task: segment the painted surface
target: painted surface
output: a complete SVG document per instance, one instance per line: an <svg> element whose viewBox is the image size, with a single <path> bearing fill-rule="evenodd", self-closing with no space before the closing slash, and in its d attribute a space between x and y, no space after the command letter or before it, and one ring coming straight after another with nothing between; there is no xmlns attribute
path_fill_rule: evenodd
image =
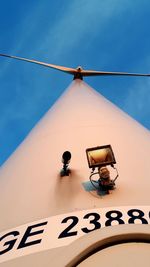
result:
<svg viewBox="0 0 150 267"><path fill-rule="evenodd" d="M109 266L113 267L120 266L126 266L131 267L133 266L140 267L144 264L145 267L149 267L149 258L150 244L140 243L128 243L126 244L121 244L110 247L98 252L94 254L78 265L76 266L79 267L89 267L93 266L95 267L99 267L99 263L101 263L101 265L105 267Z"/></svg>
<svg viewBox="0 0 150 267"><path fill-rule="evenodd" d="M41 220L34 222L29 223L0 233L0 263L3 262L26 255L50 249L66 246L70 244L80 237L93 231L107 227L118 225L129 224L150 224L150 206L136 207L138 206L131 206L125 207L114 207L99 209L95 209L75 212L54 216Z"/></svg>
<svg viewBox="0 0 150 267"><path fill-rule="evenodd" d="M150 186L150 166L149 162L150 146L150 132L140 125L104 98L82 81L75 80L53 107L37 125L21 145L5 164L1 167L0 178L1 201L0 204L1 217L0 224L0 232L25 224L53 216L71 212L77 213L81 210L118 206L144 206L150 204L149 192ZM117 163L117 167L119 172L119 177L116 183L116 189L109 194L104 196L98 195L96 191L89 192L83 187L83 183L89 181L90 170L88 166L85 150L88 148L108 144L112 146ZM72 156L71 161L69 166L71 170L70 176L60 177L60 171L62 167L61 157L65 150L71 151ZM37 258L37 253L32 255ZM47 261L47 257L43 260Z"/></svg>

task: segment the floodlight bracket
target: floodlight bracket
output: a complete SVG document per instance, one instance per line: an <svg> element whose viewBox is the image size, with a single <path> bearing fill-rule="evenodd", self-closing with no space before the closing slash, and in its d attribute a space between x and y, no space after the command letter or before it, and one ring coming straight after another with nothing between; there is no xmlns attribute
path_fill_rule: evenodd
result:
<svg viewBox="0 0 150 267"><path fill-rule="evenodd" d="M110 179L110 182L106 185L104 185L103 180L100 176L99 168L98 167L98 171L94 172L95 168L93 170L92 168L91 174L89 178L90 181L93 187L98 191L99 191L99 190L107 193L108 194L109 194L109 190L114 190L115 188L115 182L119 175L118 172L117 167L116 169L112 163L111 167L116 170L116 175L114 179ZM99 175L98 179L96 180L93 179L94 174L95 175ZM103 168L102 166L101 168Z"/></svg>

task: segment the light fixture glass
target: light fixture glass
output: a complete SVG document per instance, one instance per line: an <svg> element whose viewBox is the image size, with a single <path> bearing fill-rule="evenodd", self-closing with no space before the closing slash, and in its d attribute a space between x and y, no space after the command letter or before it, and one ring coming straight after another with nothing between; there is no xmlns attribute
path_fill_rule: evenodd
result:
<svg viewBox="0 0 150 267"><path fill-rule="evenodd" d="M103 145L105 146L100 146L86 149L86 152L89 168L101 167L100 168L104 166L109 165L113 166L116 162L113 151L111 145Z"/></svg>

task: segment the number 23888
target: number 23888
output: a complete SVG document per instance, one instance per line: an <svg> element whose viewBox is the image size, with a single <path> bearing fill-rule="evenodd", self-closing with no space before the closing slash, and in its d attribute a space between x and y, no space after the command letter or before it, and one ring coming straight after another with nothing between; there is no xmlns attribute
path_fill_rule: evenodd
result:
<svg viewBox="0 0 150 267"><path fill-rule="evenodd" d="M125 215L123 211L117 210L111 210L106 212L105 215L105 219L104 226L110 226L122 224L137 224L135 223L142 224L149 224L149 222L147 218L145 218L145 214L142 210L138 209L129 209ZM95 212L92 212L85 214L82 219L82 222L86 221L85 222L86 226L82 227L81 228L80 230L84 233L88 233L95 230L102 228L101 221L101 216L99 213ZM76 216L71 216L65 217L61 222L61 224L67 224L67 227L59 234L58 238L64 238L78 235L78 230L76 230L76 225L77 227L80 223L80 219ZM124 214L127 218L126 222L124 221L123 216ZM148 212L148 218L150 218L150 212Z"/></svg>

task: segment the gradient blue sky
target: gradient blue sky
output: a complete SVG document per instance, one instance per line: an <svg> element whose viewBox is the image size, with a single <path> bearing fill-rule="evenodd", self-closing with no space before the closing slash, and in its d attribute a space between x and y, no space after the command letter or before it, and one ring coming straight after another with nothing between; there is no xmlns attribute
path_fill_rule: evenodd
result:
<svg viewBox="0 0 150 267"><path fill-rule="evenodd" d="M0 0L0 53L3 53L25 57L54 64L58 64L70 67L76 67L80 65L85 68L90 69L112 71L120 71L150 73L150 0L54 0L56 1L48 0ZM0 57L0 166L4 162L22 141L37 122L51 106L70 83L73 77L59 72L36 65ZM84 79L86 82L150 130L150 78L118 77L93 77Z"/></svg>

